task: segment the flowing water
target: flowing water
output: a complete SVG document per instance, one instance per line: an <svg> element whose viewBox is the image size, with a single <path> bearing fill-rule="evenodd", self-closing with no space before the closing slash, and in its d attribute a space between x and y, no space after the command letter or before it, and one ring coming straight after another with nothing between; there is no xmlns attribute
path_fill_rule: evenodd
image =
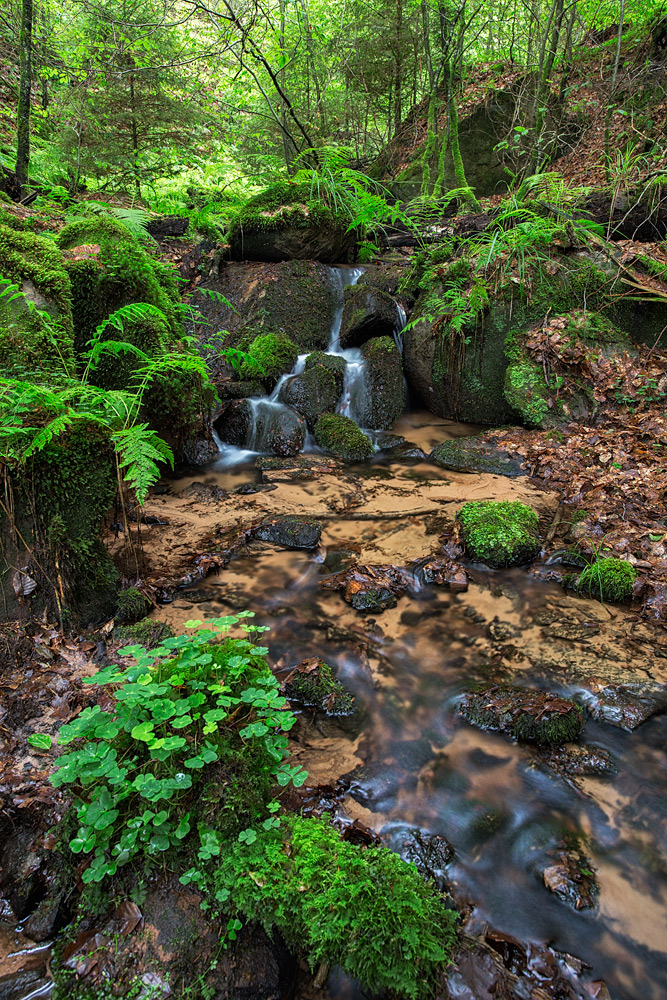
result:
<svg viewBox="0 0 667 1000"><path fill-rule="evenodd" d="M347 285L355 285L363 272L364 268L333 267L329 269L331 283L335 293L336 305L326 353L343 359L346 364L342 394L337 409L338 413L351 419L361 427L363 422L365 389L364 380L365 362L360 348L341 348L340 335L344 304L344 290ZM269 452L268 444L273 422L280 413L289 408L279 400L284 388L290 379L303 373L306 360L310 352L299 355L291 372L282 375L269 396L248 399L251 410L251 423L243 448L217 441L220 452L219 467L236 465L248 460L251 456ZM405 310L397 303L396 322L393 339L402 352L402 340L401 333L406 320ZM319 450L312 435L308 432L304 451L310 452ZM376 436L370 430L371 437Z"/></svg>
<svg viewBox="0 0 667 1000"><path fill-rule="evenodd" d="M613 1000L665 1000L667 990L667 716L654 717L632 733L590 720L581 739L611 753L618 769L612 776L569 779L553 771L537 751L497 734L481 732L464 722L455 712L459 698L470 685L488 679L490 664L524 658L525 680L544 647L566 658L578 650L569 639L551 636L544 625L557 619L589 628L593 637L580 647L599 656L602 672L606 656L645 664L664 654L664 635L630 617L627 611L569 596L549 577L549 566L498 572L473 571L473 583L464 594L418 583L392 610L366 618L349 608L339 594L319 589L334 553L385 544L392 532L408 550L419 534L415 519L355 523L345 518L326 522L321 548L314 553L289 552L252 542L250 555L233 560L223 572L182 593L159 615L178 627L188 618L223 614L246 607L256 612L258 623L271 626L267 641L278 675L310 655L322 656L355 694L360 711L342 726L303 711L295 738L294 756L310 772L309 784L338 787L338 812L348 821L357 819L379 833L388 845L398 850L411 829L445 836L456 852L448 873L459 899L470 900L477 923L578 956L591 966L590 980L605 979ZM546 889L542 878L548 846L565 833L582 835L601 888L596 908L577 912ZM413 478L414 487L447 474L427 466L399 467L375 462L357 473L362 477ZM353 985L339 978L329 984L331 996L362 997ZM443 439L443 422L422 420L421 435ZM256 480L257 472L249 465L234 470L234 483ZM307 488L315 498L323 486L316 480ZM479 477L469 476L471 496L476 492Z"/></svg>

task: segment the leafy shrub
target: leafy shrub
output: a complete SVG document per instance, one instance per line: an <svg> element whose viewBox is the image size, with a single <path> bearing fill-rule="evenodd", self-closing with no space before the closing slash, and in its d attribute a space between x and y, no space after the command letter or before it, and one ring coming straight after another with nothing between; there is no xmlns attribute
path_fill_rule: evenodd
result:
<svg viewBox="0 0 667 1000"><path fill-rule="evenodd" d="M472 501L463 505L457 516L466 550L476 559L493 568L500 568L526 563L537 555L540 545L535 533L538 521L537 513L529 507L517 501Z"/></svg>
<svg viewBox="0 0 667 1000"><path fill-rule="evenodd" d="M586 593L603 601L622 602L628 602L632 600L633 592L633 586L636 576L636 570L630 562L613 557L606 557L598 560L584 569L579 578L576 588L582 593Z"/></svg>
<svg viewBox="0 0 667 1000"><path fill-rule="evenodd" d="M264 659L268 650L245 638L224 638L222 642L212 642L252 613L243 612L238 615L215 619L193 635L165 639L159 647L148 652L140 645L127 646L120 652L135 657L135 664L125 669L112 665L85 681L109 687L116 704L111 711L93 705L59 730L58 744L76 743L75 749L57 758L53 786L71 785L79 830L69 844L73 853L92 854L92 862L82 875L84 883L99 882L140 853L151 858L180 845L194 829L194 812L207 768L231 756L253 755L252 771L264 778L265 797L273 780L281 784L304 781L306 772L281 764L287 748L286 732L296 721ZM222 836L204 822L198 822L200 862L220 854ZM262 632L266 628L243 623L245 632ZM184 881L197 880L199 871L191 868ZM197 628L202 622L188 622L186 627Z"/></svg>
<svg viewBox="0 0 667 1000"><path fill-rule="evenodd" d="M371 993L387 989L391 994L411 998L430 996L439 968L450 959L456 939L457 914L447 909L434 888L425 882L415 868L384 847L361 848L340 840L336 831L324 820L291 817L282 821L281 828L263 829L252 843L236 842L222 860L214 876L219 900L233 904L245 918L259 920L267 930L278 928L290 946L303 948L311 965L339 964L348 974L361 980Z"/></svg>

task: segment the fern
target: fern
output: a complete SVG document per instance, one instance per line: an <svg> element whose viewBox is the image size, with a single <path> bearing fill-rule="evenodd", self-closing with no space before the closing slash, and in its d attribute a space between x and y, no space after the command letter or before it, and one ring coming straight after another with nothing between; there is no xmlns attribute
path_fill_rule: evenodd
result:
<svg viewBox="0 0 667 1000"><path fill-rule="evenodd" d="M172 450L146 423L142 423L112 433L112 441L118 457L119 468L125 471L124 480L135 490L137 498L142 505L146 501L149 487L159 479L160 473L157 462L166 462L173 468L174 458Z"/></svg>

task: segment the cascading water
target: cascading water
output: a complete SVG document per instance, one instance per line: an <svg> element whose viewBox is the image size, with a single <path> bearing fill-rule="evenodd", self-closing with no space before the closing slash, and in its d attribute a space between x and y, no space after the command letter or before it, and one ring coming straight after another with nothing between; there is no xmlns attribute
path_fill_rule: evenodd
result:
<svg viewBox="0 0 667 1000"><path fill-rule="evenodd" d="M347 285L355 285L363 272L364 268L330 268L332 284L337 294L336 310L333 319L328 346L325 353L343 358L346 363L342 395L336 411L359 424L363 424L364 404L364 361L360 348L341 349L340 336L344 304L344 290ZM309 352L299 355L291 372L282 376L268 397L251 398L247 400L250 408L250 423L243 447L226 444L215 437L221 454L217 465L235 465L255 454L270 452L271 437L275 430L276 422L294 413L292 409L278 400L288 380L303 373ZM306 449L317 447L308 433L305 443ZM401 308L398 306L397 331L402 327Z"/></svg>

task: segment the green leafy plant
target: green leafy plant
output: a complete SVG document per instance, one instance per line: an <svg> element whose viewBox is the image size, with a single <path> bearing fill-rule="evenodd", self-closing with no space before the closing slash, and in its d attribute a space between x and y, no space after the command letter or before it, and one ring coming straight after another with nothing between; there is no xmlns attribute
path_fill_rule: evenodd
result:
<svg viewBox="0 0 667 1000"><path fill-rule="evenodd" d="M457 514L457 518L466 550L476 559L494 568L499 568L526 563L536 556L541 546L536 535L538 520L536 512L529 507L517 501L472 501L463 505Z"/></svg>
<svg viewBox="0 0 667 1000"><path fill-rule="evenodd" d="M84 883L99 882L140 853L150 859L180 845L196 827L199 839L197 857L201 863L219 855L224 838L204 821L195 822L197 795L207 770L230 753L254 755L254 766L264 769L268 779L284 784L306 780L302 768L287 768L283 761L287 751L286 733L296 721L266 663L267 648L255 645L250 639L225 637L231 626L239 626L247 633L262 633L266 628L247 623L250 611L233 616L185 623L195 634L166 638L156 649L148 650L138 644L123 648L120 653L135 658L130 667L108 666L85 682L108 687L114 705L108 710L94 704L59 730L57 744L75 747L57 758L52 783L55 787L70 786L79 829L69 845L73 853L92 856L82 876ZM184 875L184 881L197 881L201 874L195 868Z"/></svg>
<svg viewBox="0 0 667 1000"><path fill-rule="evenodd" d="M576 585L578 591L596 597L602 601L621 602L628 602L632 600L633 592L633 585L637 575L635 567L629 562L613 557L599 558L583 570Z"/></svg>

